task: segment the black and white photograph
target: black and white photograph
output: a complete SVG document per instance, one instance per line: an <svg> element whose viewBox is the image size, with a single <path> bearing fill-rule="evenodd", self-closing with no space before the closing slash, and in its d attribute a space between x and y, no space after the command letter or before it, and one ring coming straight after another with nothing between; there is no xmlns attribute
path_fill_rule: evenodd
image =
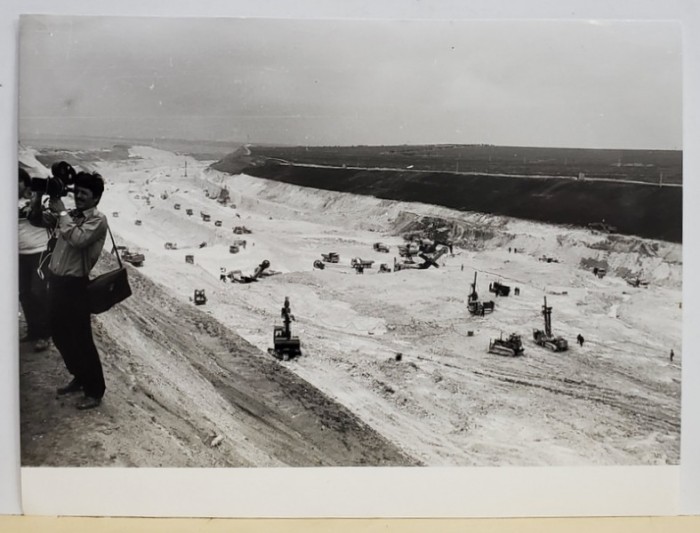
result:
<svg viewBox="0 0 700 533"><path fill-rule="evenodd" d="M672 466L680 464L683 287L683 164L682 43L680 26L675 22L587 20L321 20L27 15L21 18L19 36L19 298L20 438L22 467L509 467Z"/></svg>

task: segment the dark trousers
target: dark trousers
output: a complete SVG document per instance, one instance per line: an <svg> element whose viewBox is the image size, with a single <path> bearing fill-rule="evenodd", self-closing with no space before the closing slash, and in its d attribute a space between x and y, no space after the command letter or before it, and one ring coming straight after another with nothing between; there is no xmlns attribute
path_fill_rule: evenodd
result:
<svg viewBox="0 0 700 533"><path fill-rule="evenodd" d="M88 281L87 277L53 276L49 278L49 312L52 338L63 359L67 369L82 386L86 395L97 398L102 398L105 391L105 383L99 355L92 336L91 315L88 307L86 290Z"/></svg>
<svg viewBox="0 0 700 533"><path fill-rule="evenodd" d="M19 254L19 299L27 325L27 336L31 339L48 339L50 335L48 312L48 303L47 282L39 277L37 270L40 264L42 254Z"/></svg>

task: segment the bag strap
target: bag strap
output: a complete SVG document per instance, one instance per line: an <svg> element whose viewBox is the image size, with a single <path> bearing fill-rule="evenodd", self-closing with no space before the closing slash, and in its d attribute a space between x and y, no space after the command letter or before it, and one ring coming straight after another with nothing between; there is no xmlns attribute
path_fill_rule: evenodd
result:
<svg viewBox="0 0 700 533"><path fill-rule="evenodd" d="M113 251L116 255L120 269L124 267L118 251L115 241L108 223L107 225L108 230L113 246L112 253ZM87 256L86 252L84 249L82 254L83 260L84 269L86 273L85 276L89 275L88 269Z"/></svg>
<svg viewBox="0 0 700 533"><path fill-rule="evenodd" d="M113 244L113 250L112 250L116 255L118 262L120 268L124 267L123 266L117 247L109 225L108 223L107 225L108 231L112 242Z"/></svg>

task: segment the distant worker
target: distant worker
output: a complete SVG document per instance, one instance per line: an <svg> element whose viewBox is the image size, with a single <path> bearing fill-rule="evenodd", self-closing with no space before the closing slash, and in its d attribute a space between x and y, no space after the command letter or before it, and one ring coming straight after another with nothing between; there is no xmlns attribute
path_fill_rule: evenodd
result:
<svg viewBox="0 0 700 533"><path fill-rule="evenodd" d="M225 282L227 281L227 272L225 268L224 267L220 267L220 281Z"/></svg>
<svg viewBox="0 0 700 533"><path fill-rule="evenodd" d="M578 344L582 347L584 343L584 337L579 333L577 336L577 340Z"/></svg>
<svg viewBox="0 0 700 533"><path fill-rule="evenodd" d="M512 249L510 246L508 249L509 254L510 252L511 254Z"/></svg>
<svg viewBox="0 0 700 533"><path fill-rule="evenodd" d="M517 287L515 287L514 292L515 296L519 296L520 294L520 289Z"/></svg>
<svg viewBox="0 0 700 533"><path fill-rule="evenodd" d="M464 266L462 263L461 267L461 271L464 271Z"/></svg>
<svg viewBox="0 0 700 533"><path fill-rule="evenodd" d="M670 354L670 362L673 362L674 356L674 351L675 350L671 349Z"/></svg>

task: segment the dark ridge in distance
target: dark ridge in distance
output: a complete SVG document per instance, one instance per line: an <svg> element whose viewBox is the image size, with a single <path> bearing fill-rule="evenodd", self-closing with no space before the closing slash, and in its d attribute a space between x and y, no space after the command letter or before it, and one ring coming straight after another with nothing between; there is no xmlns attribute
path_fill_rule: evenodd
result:
<svg viewBox="0 0 700 533"><path fill-rule="evenodd" d="M617 228L617 233L673 242L682 242L682 187L663 187L611 181L585 181L557 178L519 178L477 175L463 175L435 172L364 170L294 166L268 162L261 165L259 161L243 170L245 174L301 186L371 196L383 199L431 204L467 212L480 212L548 223L585 227L589 224L603 222ZM227 171L226 159L215 165L218 170ZM231 173L242 172L235 164Z"/></svg>

